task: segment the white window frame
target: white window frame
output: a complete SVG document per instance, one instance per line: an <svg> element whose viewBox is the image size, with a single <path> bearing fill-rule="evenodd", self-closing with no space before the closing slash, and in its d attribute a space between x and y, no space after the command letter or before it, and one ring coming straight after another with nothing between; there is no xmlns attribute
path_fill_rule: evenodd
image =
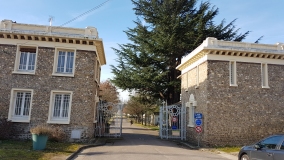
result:
<svg viewBox="0 0 284 160"><path fill-rule="evenodd" d="M196 87L194 88L198 88L199 86L199 65L197 65L196 68Z"/></svg>
<svg viewBox="0 0 284 160"><path fill-rule="evenodd" d="M188 108L188 117L189 115L188 120L188 125L186 126L191 127L195 127L194 116L195 111L195 107L194 107L192 102L187 102L186 105Z"/></svg>
<svg viewBox="0 0 284 160"><path fill-rule="evenodd" d="M74 48L55 48L54 60L53 71L52 75L55 76L61 76L74 77L75 71L75 67L76 69L75 65L76 55L76 49ZM71 73L69 72L57 72L58 64L59 52L62 51L66 53L68 52L72 52L74 53L73 64L72 72ZM66 65L67 57L65 57L65 61L64 70L66 70Z"/></svg>
<svg viewBox="0 0 284 160"><path fill-rule="evenodd" d="M10 103L10 104L8 116L8 120L11 120L13 122L22 122L29 123L30 121L31 111L32 107L33 93L33 89L28 89L14 88L11 90ZM16 104L17 100L17 93L18 93L20 92L24 93L22 98L22 103L20 104L21 108L21 112L20 115L15 115ZM23 103L23 102L25 99L26 92L31 94L30 98L28 114L27 116L23 115L24 105L28 103Z"/></svg>
<svg viewBox="0 0 284 160"><path fill-rule="evenodd" d="M189 81L189 70L186 74L186 83L187 81L186 89L188 92L189 84L190 84Z"/></svg>
<svg viewBox="0 0 284 160"><path fill-rule="evenodd" d="M65 91L53 90L51 91L50 100L50 104L49 108L48 119L47 123L58 124L70 124L71 111L72 103L72 98L73 92L71 91ZM60 102L60 113L60 117L54 117L54 109L55 99L55 95L71 95L69 96L68 111L68 117L62 117L62 107L64 99L61 99Z"/></svg>
<svg viewBox="0 0 284 160"><path fill-rule="evenodd" d="M268 67L267 63L261 63L261 79L262 83L261 81L262 85L262 88L269 88L268 81Z"/></svg>
<svg viewBox="0 0 284 160"><path fill-rule="evenodd" d="M237 70L236 61L230 61L229 64L229 76L230 86L238 86L237 83Z"/></svg>
<svg viewBox="0 0 284 160"><path fill-rule="evenodd" d="M98 84L100 81L100 72L101 68L100 65L99 60L96 60L95 69L95 80Z"/></svg>
<svg viewBox="0 0 284 160"><path fill-rule="evenodd" d="M96 118L97 114L97 108L99 104L99 100L97 100L97 97L95 102L94 109L94 119L93 123L97 123L97 116Z"/></svg>
<svg viewBox="0 0 284 160"><path fill-rule="evenodd" d="M38 50L38 46L32 45L24 45L18 44L20 45L17 45L16 57L14 67L14 71L11 73L16 74L29 74L34 75L37 67L37 60ZM34 68L33 70L23 69L19 69L21 56L21 52L20 49L23 48L31 48L36 49L35 57ZM32 54L29 52L24 52L28 54L28 57ZM28 63L29 61L29 57L26 62Z"/></svg>

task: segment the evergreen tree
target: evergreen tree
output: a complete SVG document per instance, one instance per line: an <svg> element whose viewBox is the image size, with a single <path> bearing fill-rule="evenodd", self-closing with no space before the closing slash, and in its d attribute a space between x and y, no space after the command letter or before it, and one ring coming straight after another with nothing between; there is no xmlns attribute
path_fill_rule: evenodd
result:
<svg viewBox="0 0 284 160"><path fill-rule="evenodd" d="M179 101L180 91L180 80L176 78L181 74L175 67L180 64L182 57L188 54L203 42L207 37L214 37L218 39L233 41L242 41L249 33L249 31L243 34L239 34L234 24L236 19L226 25L224 20L219 24L215 24L213 20L218 13L218 8L212 7L209 2L202 2L198 5L198 0L132 0L137 18L135 22L136 28L130 28L125 32L132 43L124 44L119 45L119 49L114 49L118 57L118 66L112 66L112 71L115 76L112 82L117 86L125 90L138 90L142 93L159 99L167 100L168 105Z"/></svg>

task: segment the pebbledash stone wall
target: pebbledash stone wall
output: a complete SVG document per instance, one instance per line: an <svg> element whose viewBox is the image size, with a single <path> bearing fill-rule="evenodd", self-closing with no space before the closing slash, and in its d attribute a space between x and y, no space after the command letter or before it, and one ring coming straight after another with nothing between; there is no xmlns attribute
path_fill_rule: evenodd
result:
<svg viewBox="0 0 284 160"><path fill-rule="evenodd" d="M207 118L205 115L207 115L207 95L208 97L207 90L207 83L208 85L207 78L207 62L203 62L203 63L198 65L198 74L197 71L197 67L194 67L194 68L190 70L182 76L182 79L188 79L184 81L187 82L187 85L183 85L182 88L182 95L185 102L189 102L188 101L190 94L194 94L195 101L197 101L197 105L195 109L195 112L201 113L204 115L203 120L202 129L205 130L207 129L207 124L205 123ZM190 143L194 143L196 144L198 143L197 138L198 135L196 131L195 132L195 127L189 127L188 125L189 121L189 117L188 112L189 108L186 108L186 134L186 138ZM199 136L203 141L206 136L206 132L203 131ZM197 83L197 73L199 81Z"/></svg>
<svg viewBox="0 0 284 160"><path fill-rule="evenodd" d="M182 87L183 96L184 95L193 93L198 104L194 111L203 113L203 125L202 123L203 132L200 134L202 146L210 146L243 145L249 144L269 135L279 133L283 133L284 125L284 121L282 117L284 116L284 96L283 92L284 84L284 65L278 65L268 64L268 84L270 88L262 88L261 83L261 63L251 63L237 62L237 87L231 86L229 84L229 61L217 61L209 60L200 65L199 72L199 77L205 77L200 79L198 88L194 87L196 84L195 82L189 83L188 92L184 91L185 87ZM187 127L187 140L197 144L197 135L194 128ZM196 68L189 71L190 76L188 78L195 75L194 73ZM192 77L189 81L193 81L194 77ZM182 78L186 78L184 74ZM187 124L188 122L188 114L187 116Z"/></svg>
<svg viewBox="0 0 284 160"><path fill-rule="evenodd" d="M281 133L283 130L284 122L283 118L284 114L283 106L284 106L283 92L284 82L284 65L278 65L268 64L268 84L270 88L262 88L261 83L261 64L237 62L237 87L229 87L229 74L228 70L229 62L215 61L210 61L208 67L208 102L208 113L210 113L210 119L208 119L208 131L209 131L207 139L209 141L215 141L216 145L222 145L231 144L240 145L252 143L266 136L277 133Z"/></svg>
<svg viewBox="0 0 284 160"><path fill-rule="evenodd" d="M48 119L48 114L49 110L51 90L60 90L73 91L70 120L70 124L51 124L49 125L59 126L63 128L70 139L72 129L78 129L82 130L81 141L84 141L94 137L94 111L96 106L95 97L99 85L95 81L95 72L94 70L96 62L96 52L92 51L76 50L75 71L75 77L66 77L52 76L55 48L38 47L38 52L36 70L35 75L13 74L15 60L17 47L16 45L0 45L0 111L0 117L8 117L11 92L12 88L34 89L31 113L30 117L31 117L30 123L13 123L16 138L30 138L30 134L29 131L30 127L40 124L46 124Z"/></svg>

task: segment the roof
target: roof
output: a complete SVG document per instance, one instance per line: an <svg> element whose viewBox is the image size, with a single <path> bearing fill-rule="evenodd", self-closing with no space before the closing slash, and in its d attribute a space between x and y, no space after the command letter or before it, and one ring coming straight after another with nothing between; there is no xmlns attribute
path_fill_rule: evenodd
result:
<svg viewBox="0 0 284 160"><path fill-rule="evenodd" d="M228 41L218 40L212 37L208 37L204 42L189 54L183 57L180 64L175 68L182 71L187 67L195 63L198 63L201 59L206 60L229 60L233 57L240 57L239 60L249 62L257 62L262 61L259 59L268 59L267 61L279 64L284 64L283 59L284 61L284 43L276 43L275 45L267 44L248 43L242 42Z"/></svg>
<svg viewBox="0 0 284 160"><path fill-rule="evenodd" d="M80 49L84 47L96 51L101 65L105 65L106 61L103 43L102 39L98 35L97 29L94 27L87 27L83 29L77 28L73 28L57 26L49 26L30 24L17 23L10 20L2 20L0 24L0 38L8 39L27 40L40 41L51 42L55 42L68 44L74 44L83 45ZM96 46L93 49L92 46Z"/></svg>

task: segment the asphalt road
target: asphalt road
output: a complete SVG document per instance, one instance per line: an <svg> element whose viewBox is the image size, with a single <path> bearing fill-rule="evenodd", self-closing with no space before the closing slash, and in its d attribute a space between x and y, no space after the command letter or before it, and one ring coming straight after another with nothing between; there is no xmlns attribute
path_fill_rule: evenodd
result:
<svg viewBox="0 0 284 160"><path fill-rule="evenodd" d="M131 125L128 121L124 119L123 124L122 139L113 141L110 143L108 143L104 146L95 147L83 150L75 159L78 160L92 160L96 159L101 160L161 160L228 160L231 158L226 158L219 154L208 152L209 151L192 150L185 146L179 144L179 143L171 141L159 139L158 135L158 131L153 131L139 127L140 126Z"/></svg>

